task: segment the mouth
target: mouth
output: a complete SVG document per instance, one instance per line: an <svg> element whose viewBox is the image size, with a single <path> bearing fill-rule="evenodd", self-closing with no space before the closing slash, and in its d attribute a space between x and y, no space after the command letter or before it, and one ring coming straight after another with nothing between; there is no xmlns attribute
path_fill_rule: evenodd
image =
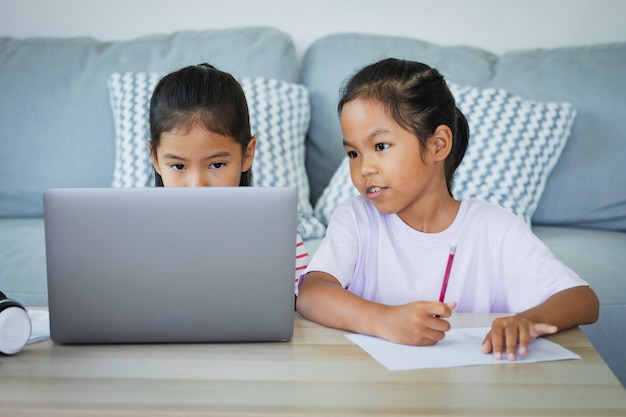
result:
<svg viewBox="0 0 626 417"><path fill-rule="evenodd" d="M370 187L366 187L365 192L366 190L366 196L369 198L374 198L380 195L386 188L378 186L368 186Z"/></svg>

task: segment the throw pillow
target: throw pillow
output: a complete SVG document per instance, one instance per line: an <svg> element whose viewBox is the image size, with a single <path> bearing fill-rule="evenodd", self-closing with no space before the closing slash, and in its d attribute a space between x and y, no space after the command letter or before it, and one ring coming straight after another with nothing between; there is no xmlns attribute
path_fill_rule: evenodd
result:
<svg viewBox="0 0 626 417"><path fill-rule="evenodd" d="M309 185L304 166L304 141L310 118L310 106L306 86L265 78L241 78L240 81L248 102L252 134L257 137L257 147L252 169L254 186L281 186L298 188L298 227L304 239L318 238L324 236L325 228L314 215L309 199ZM153 185L153 171L146 143L149 138L149 101L153 90L161 75L141 72L137 73L114 73L107 79L116 135L116 159L112 187L144 187Z"/></svg>
<svg viewBox="0 0 626 417"><path fill-rule="evenodd" d="M153 171L150 157L146 143L150 139L148 122L149 118L149 100L156 84L160 78L159 74L141 73L137 74L129 73L122 74L114 73L108 78L108 86L116 136L115 141L115 147L116 157L112 183L112 187L146 187L154 184Z"/></svg>
<svg viewBox="0 0 626 417"><path fill-rule="evenodd" d="M529 101L503 90L460 86L450 83L450 89L456 100L457 106L466 116L470 129L470 142L465 156L455 174L452 192L456 199L479 198L499 205L522 217L529 226L532 216L541 197L548 177L558 160L570 134L576 111L569 103L543 102ZM327 225L333 211L338 204L358 194L351 181L349 171L349 160L345 156L317 203L314 212L320 221Z"/></svg>

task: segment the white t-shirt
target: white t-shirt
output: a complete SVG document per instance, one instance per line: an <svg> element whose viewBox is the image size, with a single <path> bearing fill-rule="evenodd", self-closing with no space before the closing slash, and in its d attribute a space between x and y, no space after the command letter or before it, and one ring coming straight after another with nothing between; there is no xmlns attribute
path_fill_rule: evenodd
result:
<svg viewBox="0 0 626 417"><path fill-rule="evenodd" d="M555 293L571 287L589 285L570 269L556 259L547 246L536 237L524 221L499 206L479 200L463 200L454 222L441 233L422 233L408 226L396 214L384 215L360 195L337 207L331 218L325 237L310 263L306 271L323 271L333 276L349 291L366 299L388 305L398 305L420 300L438 300L451 246L456 242L456 251L444 302L458 301L456 312L496 312L515 313L536 306Z"/></svg>

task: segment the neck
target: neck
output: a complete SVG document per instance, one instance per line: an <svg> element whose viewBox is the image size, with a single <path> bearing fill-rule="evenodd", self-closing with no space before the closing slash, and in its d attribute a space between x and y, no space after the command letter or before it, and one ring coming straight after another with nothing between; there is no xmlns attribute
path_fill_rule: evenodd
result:
<svg viewBox="0 0 626 417"><path fill-rule="evenodd" d="M425 202L421 202L418 208L408 209L397 213L400 218L409 226L414 229L424 233L438 233L443 231L451 225L456 217L461 203L448 195L445 197L439 198L433 201Z"/></svg>

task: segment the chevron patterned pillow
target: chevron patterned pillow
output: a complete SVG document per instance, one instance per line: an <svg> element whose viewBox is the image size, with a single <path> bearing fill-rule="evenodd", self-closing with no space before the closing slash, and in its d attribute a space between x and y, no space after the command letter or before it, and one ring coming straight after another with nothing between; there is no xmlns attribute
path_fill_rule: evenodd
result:
<svg viewBox="0 0 626 417"><path fill-rule="evenodd" d="M145 187L154 185L153 170L149 153L146 142L150 139L149 128L149 102L153 89L160 78L159 74L143 73L113 73L108 80L108 86L116 136L115 141L116 157L112 183L112 187Z"/></svg>
<svg viewBox="0 0 626 417"><path fill-rule="evenodd" d="M283 186L297 188L299 197L298 204L298 228L304 239L318 238L324 236L325 228L314 215L309 199L309 185L304 163L304 142L310 119L310 107L307 88L301 85L267 78L241 78L240 81L248 103L252 134L257 137L257 147L252 169L254 186ZM145 187L154 184L152 165L146 143L149 138L149 102L153 89L162 75L142 72L134 73L112 73L108 80L108 85L116 135L116 157L112 187Z"/></svg>
<svg viewBox="0 0 626 417"><path fill-rule="evenodd" d="M470 141L465 157L455 173L453 193L457 200L476 198L498 204L523 218L528 225L540 199L547 179L558 160L570 134L576 111L569 103L541 102L525 100L504 90L460 86L450 83L450 89L456 100L457 106L466 116L470 129ZM349 162L346 156L342 161L316 204L314 213L322 223L327 224L333 211L337 205L358 194L350 179Z"/></svg>

